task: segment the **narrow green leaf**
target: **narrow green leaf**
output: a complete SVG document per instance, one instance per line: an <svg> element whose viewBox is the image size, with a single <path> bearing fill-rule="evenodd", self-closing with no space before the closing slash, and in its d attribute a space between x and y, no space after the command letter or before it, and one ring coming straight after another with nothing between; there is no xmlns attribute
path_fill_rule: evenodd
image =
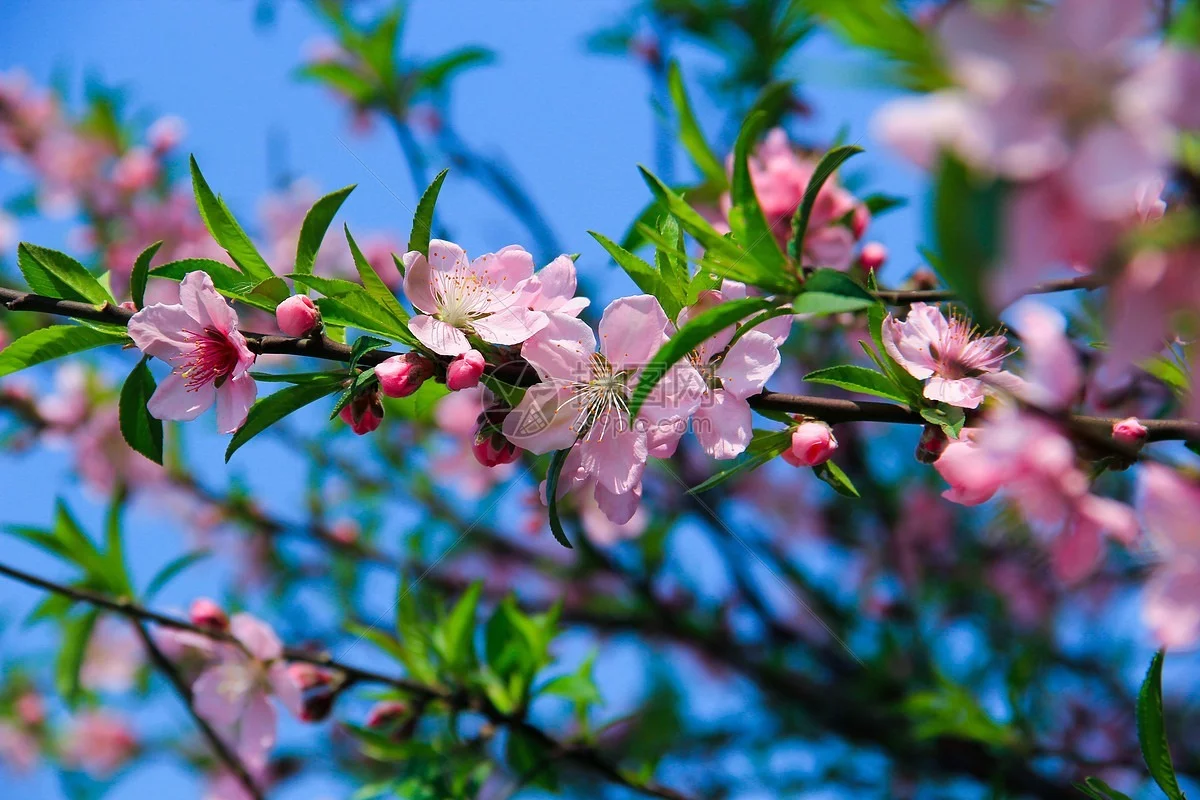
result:
<svg viewBox="0 0 1200 800"><path fill-rule="evenodd" d="M395 318L398 323L406 327L410 317L391 290L383 281L375 270L365 257L350 233L348 226L344 226L345 235L357 270L363 286L367 293Z"/></svg>
<svg viewBox="0 0 1200 800"><path fill-rule="evenodd" d="M363 330L402 341L412 346L420 346L418 342L405 325L395 318L393 314L361 285L347 280L295 274L289 276L299 285L321 293L334 303L316 302L326 321Z"/></svg>
<svg viewBox="0 0 1200 800"><path fill-rule="evenodd" d="M156 383L147 364L148 357L143 357L130 373L122 387L119 403L119 415L121 434L132 449L158 464L163 464L163 422L153 417L148 410L147 404L157 387Z"/></svg>
<svg viewBox="0 0 1200 800"><path fill-rule="evenodd" d="M193 155L190 159L192 183L199 212L207 228L213 237L229 254L244 273L256 283L274 277L274 272L260 254L250 238L220 198L215 195L204 178Z"/></svg>
<svg viewBox="0 0 1200 800"><path fill-rule="evenodd" d="M945 283L971 310L977 322L987 326L992 320L988 304L984 295L985 277L994 264L999 247L1001 213L1003 198L1002 188L996 181L975 176L960 160L943 159L934 187L933 198L933 224L938 258L930 263Z"/></svg>
<svg viewBox="0 0 1200 800"><path fill-rule="evenodd" d="M851 145L847 145L834 148L827 152L819 162L805 190L802 201L792 219L792 237L788 245L790 257L798 263L802 262L802 250L803 242L809 226L811 215L819 193L824 184L845 161L857 154L863 152L862 148Z"/></svg>
<svg viewBox="0 0 1200 800"><path fill-rule="evenodd" d="M79 616L66 620L63 624L61 644L56 662L55 679L57 691L70 708L75 708L79 702L82 694L79 675L95 623L99 616L99 612L93 609Z"/></svg>
<svg viewBox="0 0 1200 800"><path fill-rule="evenodd" d="M449 170L444 168L434 179L429 186L423 193L418 203L408 244L408 251L418 251L427 257L433 224L434 210L439 192Z"/></svg>
<svg viewBox="0 0 1200 800"><path fill-rule="evenodd" d="M31 289L36 293L69 300L75 300L100 305L116 302L109 291L80 263L65 253L27 243L19 243L18 248L18 265Z"/></svg>
<svg viewBox="0 0 1200 800"><path fill-rule="evenodd" d="M660 246L656 248L655 263L661 279L663 292L658 297L669 319L676 319L683 306L682 299L687 297L690 278L687 255L681 229L673 216L665 213L660 220L658 231L663 241L678 243L672 248Z"/></svg>
<svg viewBox="0 0 1200 800"><path fill-rule="evenodd" d="M103 555L104 569L100 577L107 591L115 595L132 595L133 591L128 569L123 542L122 514L127 493L123 486L118 485L110 502L106 516L105 531L105 549Z"/></svg>
<svg viewBox="0 0 1200 800"><path fill-rule="evenodd" d="M316 381L306 384L287 387L259 400L251 407L246 421L234 435L226 451L225 460L229 461L233 454L245 444L272 424L303 407L340 389L343 377L331 372L327 381Z"/></svg>
<svg viewBox="0 0 1200 800"><path fill-rule="evenodd" d="M832 269L818 269L806 279L801 292L792 304L794 313L823 315L862 310L878 304L877 299L847 275Z"/></svg>
<svg viewBox="0 0 1200 800"><path fill-rule="evenodd" d="M731 466L720 471L701 483L688 490L688 495L697 495L708 491L735 477L753 470L776 458L790 447L791 439L790 432L785 431L755 431L753 440L744 457Z"/></svg>
<svg viewBox="0 0 1200 800"><path fill-rule="evenodd" d="M222 262L210 259L197 258L174 261L151 270L150 276L180 281L190 273L198 271L208 275L219 293L228 298L273 313L276 307L289 294L286 284L278 276L256 284L253 279ZM282 297L278 292L282 287Z"/></svg>
<svg viewBox="0 0 1200 800"><path fill-rule="evenodd" d="M35 329L18 339L0 351L0 378L35 365L105 345L126 343L129 339L124 334L80 325L67 324Z"/></svg>
<svg viewBox="0 0 1200 800"><path fill-rule="evenodd" d="M847 497L859 498L860 494L847 475L833 461L828 461L813 468L818 478L834 489L837 493Z"/></svg>
<svg viewBox="0 0 1200 800"><path fill-rule="evenodd" d="M547 473L546 479L547 483L548 513L551 530L556 540L563 546L569 549L573 549L571 544L564 531L559 514L557 492L562 468L571 449L554 451Z"/></svg>
<svg viewBox="0 0 1200 800"><path fill-rule="evenodd" d="M143 308L145 291L149 275L150 263L164 242L158 241L144 249L136 259L130 276L130 291L134 306L138 309Z"/></svg>
<svg viewBox="0 0 1200 800"><path fill-rule="evenodd" d="M902 391L897 387L889 377L873 370L855 365L844 365L825 368L810 373L804 377L804 381L835 386L857 393L876 396L902 403L907 402Z"/></svg>
<svg viewBox="0 0 1200 800"><path fill-rule="evenodd" d="M300 385L326 381L332 373L344 380L349 377L346 372L338 370L336 371L324 371L300 373L266 373L254 371L249 374L257 381L264 382L290 383Z"/></svg>
<svg viewBox="0 0 1200 800"><path fill-rule="evenodd" d="M417 73L416 80L419 89L429 91L440 91L454 75L464 70L489 64L495 60L494 52L486 48L475 46L466 46L423 64Z"/></svg>
<svg viewBox="0 0 1200 800"><path fill-rule="evenodd" d="M350 185L322 197L311 207L304 219L298 239L294 271L303 274L312 274L318 250L334 217L348 196L354 189L356 185Z"/></svg>
<svg viewBox="0 0 1200 800"><path fill-rule="evenodd" d="M1161 649L1153 657L1138 696L1136 720L1138 737L1144 759L1151 775L1170 800L1184 800L1184 795L1178 784L1169 748L1163 712L1162 691L1162 667L1165 653Z"/></svg>
<svg viewBox="0 0 1200 800"><path fill-rule="evenodd" d="M168 563L153 576L147 586L142 596L145 602L149 602L173 579L191 566L212 555L211 551L199 550L179 556Z"/></svg>
<svg viewBox="0 0 1200 800"><path fill-rule="evenodd" d="M863 200L864 204L873 217L878 217L892 210L902 208L908 204L906 198L879 193L875 193L867 196Z"/></svg>
<svg viewBox="0 0 1200 800"><path fill-rule="evenodd" d="M644 369L629 402L629 417L633 420L650 393L672 366L688 356L690 352L707 339L722 330L757 312L770 308L777 304L775 300L757 297L748 297L720 304L693 317L662 346Z"/></svg>
<svg viewBox="0 0 1200 800"><path fill-rule="evenodd" d="M441 654L447 665L453 671L461 673L475 662L473 635L475 627L475 617L483 586L481 581L476 581L467 589L435 633L435 641L441 640Z"/></svg>
<svg viewBox="0 0 1200 800"><path fill-rule="evenodd" d="M668 67L668 86L679 124L678 134L680 142L697 168L708 182L723 189L727 186L727 177L721 160L712 150L708 144L696 118L689 99L678 64L673 61Z"/></svg>
<svg viewBox="0 0 1200 800"><path fill-rule="evenodd" d="M352 371L357 368L362 357L368 353L389 346L391 343L387 340L367 335L364 335L357 338L352 346L351 357L347 368Z"/></svg>
<svg viewBox="0 0 1200 800"><path fill-rule="evenodd" d="M643 292L658 297L662 303L664 296L669 297L669 301L682 307L683 299L672 294L672 289L665 285L657 269L642 259L596 231L589 231L590 235L600 244Z"/></svg>

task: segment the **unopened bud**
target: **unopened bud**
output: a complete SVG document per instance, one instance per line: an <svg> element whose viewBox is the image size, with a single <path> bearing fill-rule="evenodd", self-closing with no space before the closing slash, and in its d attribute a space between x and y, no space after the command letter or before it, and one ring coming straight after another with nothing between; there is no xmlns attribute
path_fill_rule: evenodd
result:
<svg viewBox="0 0 1200 800"><path fill-rule="evenodd" d="M829 425L816 419L801 423L793 429L791 447L781 455L786 462L798 467L814 467L827 462L839 445Z"/></svg>
<svg viewBox="0 0 1200 800"><path fill-rule="evenodd" d="M389 358L375 367L375 374L379 382L381 391L388 397L399 398L409 396L418 390L425 380L432 376L434 369L433 364L429 359L412 352Z"/></svg>
<svg viewBox="0 0 1200 800"><path fill-rule="evenodd" d="M1116 441L1127 445L1140 447L1146 441L1149 431L1136 417L1130 417L1113 424L1112 435Z"/></svg>
<svg viewBox="0 0 1200 800"><path fill-rule="evenodd" d="M223 609L209 598L198 598L190 605L189 616L191 621L195 626L223 631L228 629L229 621L227 616Z"/></svg>
<svg viewBox="0 0 1200 800"><path fill-rule="evenodd" d="M341 410L340 417L357 435L362 435L372 432L378 428L385 414L377 392L369 391L357 396Z"/></svg>
<svg viewBox="0 0 1200 800"><path fill-rule="evenodd" d="M398 701L382 701L374 705L369 711L365 721L368 728L380 728L391 724L405 717L409 713L409 708L405 703Z"/></svg>
<svg viewBox="0 0 1200 800"><path fill-rule="evenodd" d="M925 464L931 464L936 462L945 450L949 442L948 438L940 426L928 424L923 429L915 454L916 460Z"/></svg>
<svg viewBox="0 0 1200 800"><path fill-rule="evenodd" d="M452 391L457 391L477 386L483 374L486 364L483 355L476 350L472 349L454 359L447 368L447 387Z"/></svg>
<svg viewBox="0 0 1200 800"><path fill-rule="evenodd" d="M859 260L860 265L867 271L873 271L878 269L883 266L887 258L888 253L886 247L880 243L876 242L870 242L864 245L860 253Z"/></svg>
<svg viewBox="0 0 1200 800"><path fill-rule="evenodd" d="M479 463L489 468L513 462L518 458L520 450L500 434L493 434L476 438L472 446L472 452Z"/></svg>
<svg viewBox="0 0 1200 800"><path fill-rule="evenodd" d="M312 299L305 295L293 295L279 304L276 310L276 318L277 326L284 335L292 337L302 337L317 328L321 320L320 313Z"/></svg>
<svg viewBox="0 0 1200 800"><path fill-rule="evenodd" d="M299 717L303 722L318 722L328 717L338 692L338 688L334 683L332 673L308 663L292 663L287 666L287 677L300 689L302 701Z"/></svg>

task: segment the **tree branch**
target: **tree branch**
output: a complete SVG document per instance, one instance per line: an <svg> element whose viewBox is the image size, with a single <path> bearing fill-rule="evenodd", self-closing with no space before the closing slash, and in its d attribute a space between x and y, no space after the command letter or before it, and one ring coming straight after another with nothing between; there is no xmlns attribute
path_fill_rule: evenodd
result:
<svg viewBox="0 0 1200 800"><path fill-rule="evenodd" d="M909 290L893 290L881 289L872 293L882 301L890 305L910 305L916 302L940 302L957 300L958 296L954 291L947 289ZM1103 280L1095 274L1073 277L1036 284L1024 293L1030 295L1055 293L1064 291L1083 290L1089 291L1099 288L1103 285Z"/></svg>
<svg viewBox="0 0 1200 800"><path fill-rule="evenodd" d="M789 394L765 390L747 401L755 409L813 416L833 424L848 422L877 422L922 425L926 423L918 412L898 404ZM109 304L97 305L48 297L19 290L0 288L0 305L11 311L31 311L110 324L127 325L134 312ZM285 354L341 362L350 362L353 348L320 335L297 338L246 331L244 335L251 351L260 354ZM1108 442L1104 446L1122 455L1131 454L1111 438L1111 427L1120 419L1079 415L1061 415L1057 419L1077 433L1083 432L1093 445ZM1200 423L1177 419L1142 421L1149 431L1149 441L1181 440L1200 443ZM529 386L540 380L534 370L524 361L516 359L503 364L487 366L487 373L514 385ZM398 353L386 350L375 350L364 354L359 363L369 366L376 365ZM891 293L900 297L906 293Z"/></svg>
<svg viewBox="0 0 1200 800"><path fill-rule="evenodd" d="M314 664L343 673L349 683L373 683L387 685L429 702L437 701L459 710L473 711L534 741L550 754L596 772L612 783L663 800L695 800L692 796L650 780L640 781L627 775L601 753L586 744L559 741L521 716L502 712L484 696L422 683L343 663L328 654L288 648L283 653L284 660ZM178 630L183 630L212 639L241 645L231 634L194 625L189 622L156 612L125 599L115 598L90 590L64 585L0 563L0 574L31 586L111 611L141 624L147 622ZM212 739L215 748L220 739ZM256 792L254 796L261 799L261 792Z"/></svg>

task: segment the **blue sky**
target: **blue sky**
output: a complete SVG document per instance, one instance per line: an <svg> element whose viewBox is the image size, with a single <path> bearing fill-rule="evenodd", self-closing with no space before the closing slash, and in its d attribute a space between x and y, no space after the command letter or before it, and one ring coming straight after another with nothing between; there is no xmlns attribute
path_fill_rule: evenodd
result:
<svg viewBox="0 0 1200 800"><path fill-rule="evenodd" d="M272 185L274 162L314 179L323 190L359 183L341 215L356 231L388 229L404 240L419 189L411 185L393 137L382 126L366 137L348 133L346 113L321 90L291 78L307 44L323 35L320 26L299 3L278 2L272 25L256 25L250 3L45 0L7 5L0 31L0 71L19 66L41 84L62 72L77 89L86 73L127 89L131 108L180 115L189 125L185 147L195 152L208 178L243 218L253 218L256 200ZM617 238L649 197L634 165L653 162L653 113L645 74L631 61L588 54L582 45L587 34L609 23L629 5L619 0L437 0L417 1L409 13L405 51L428 57L465 44L484 44L498 52L497 64L471 73L456 84L452 117L472 147L502 155L542 207L566 250L582 252L580 265L607 298L632 290L586 233L591 228ZM849 123L850 138L869 147L857 163L872 190L908 195L920 189L916 174L875 148L866 130L870 111L887 92L861 90L844 52L827 39L816 39L793 65L819 115L798 134L819 142ZM44 450L0 459L0 496L7 498L0 523L46 524L56 494L63 494L93 528L103 514L103 501L68 486L65 454ZM472 185L451 175L438 207L468 251L478 253L523 239L521 226ZM151 506L140 506L130 517L129 539L134 569L143 579L183 547L177 523ZM106 795L113 800L140 798L154 790L198 797L197 784L163 757L123 779ZM915 265L916 212L907 209L878 222L871 235L887 243L900 274ZM190 430L195 467L216 484L228 478L209 416ZM302 470L253 477L253 484L270 492L269 504L285 512L302 490ZM220 564L210 564L181 579L162 597L164 605L181 605L225 574ZM18 619L36 599L34 592L0 582L3 619ZM21 797L61 798L53 776L44 773L9 786ZM43 572L54 572L48 560L1 539L3 558ZM187 723L179 708L165 705L141 717L158 730L180 730ZM35 224L24 227L24 236L50 246L66 247L64 224ZM0 640L5 650L47 647L50 638L9 629ZM287 452L267 442L256 446L239 470L245 474ZM683 62L690 80L712 66L711 55L688 49ZM321 788L309 782L291 785L280 798L321 797ZM0 199L24 186L18 174L0 168ZM701 99L701 116L709 131L718 130L719 111ZM676 174L688 174L681 156Z"/></svg>

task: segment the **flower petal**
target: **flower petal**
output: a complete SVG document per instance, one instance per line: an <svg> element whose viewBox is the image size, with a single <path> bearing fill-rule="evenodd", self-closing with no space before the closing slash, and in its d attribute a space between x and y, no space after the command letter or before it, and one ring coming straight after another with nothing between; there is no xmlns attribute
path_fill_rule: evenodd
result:
<svg viewBox="0 0 1200 800"><path fill-rule="evenodd" d="M195 333L200 333L209 328L213 328L223 334L227 334L238 329L238 318L236 313L227 301L217 292L210 276L200 270L186 274L180 285L180 303L200 327Z"/></svg>
<svg viewBox="0 0 1200 800"><path fill-rule="evenodd" d="M592 359L596 343L591 328L585 323L575 318L552 313L547 316L547 325L522 345L521 356L534 367L543 379L583 382L591 379Z"/></svg>
<svg viewBox="0 0 1200 800"><path fill-rule="evenodd" d="M189 421L194 419L211 407L215 399L216 391L212 383L207 383L193 389L188 387L185 379L177 373L173 372L159 385L147 404L147 409L153 417L162 420Z"/></svg>
<svg viewBox="0 0 1200 800"><path fill-rule="evenodd" d="M729 350L717 370L717 376L721 379L723 388L737 398L744 399L760 392L766 383L779 367L781 359L776 341L766 333L752 330L741 337Z"/></svg>
<svg viewBox="0 0 1200 800"><path fill-rule="evenodd" d="M649 294L616 299L605 309L599 327L600 350L616 368L641 367L648 363L659 348L667 340L666 331L668 320L657 299Z"/></svg>
<svg viewBox="0 0 1200 800"><path fill-rule="evenodd" d="M248 768L257 769L264 767L275 744L277 735L277 714L265 693L258 692L251 697L242 716L236 753L245 761Z"/></svg>
<svg viewBox="0 0 1200 800"><path fill-rule="evenodd" d="M196 711L201 717L219 729L230 730L241 716L246 700L245 694L241 692L231 691L231 687L238 687L246 683L243 679L247 665L231 660L216 664L203 671L193 684L193 704ZM239 655L232 655L233 659L241 658Z"/></svg>
<svg viewBox="0 0 1200 800"><path fill-rule="evenodd" d="M472 349L468 340L462 332L442 321L426 315L418 315L411 318L409 325L410 330L417 339L436 353L448 356L455 356L463 354Z"/></svg>
<svg viewBox="0 0 1200 800"><path fill-rule="evenodd" d="M712 391L709 401L695 414L693 428L700 443L708 455L715 459L722 460L732 459L744 452L750 442L752 434L752 412L745 400L723 390Z"/></svg>
<svg viewBox="0 0 1200 800"><path fill-rule="evenodd" d="M476 335L488 342L505 345L521 344L548 325L548 317L543 313L516 307L505 309L476 320L472 322L472 327Z"/></svg>
<svg viewBox="0 0 1200 800"><path fill-rule="evenodd" d="M144 353L168 362L192 351L194 346L187 332L198 327L197 323L181 304L155 304L142 309L133 315L128 324L128 333L138 348Z"/></svg>
<svg viewBox="0 0 1200 800"><path fill-rule="evenodd" d="M249 411L257 396L256 380L246 372L239 376L228 379L216 392L218 430L222 433L233 433L245 422Z"/></svg>
<svg viewBox="0 0 1200 800"><path fill-rule="evenodd" d="M417 251L409 251L402 259L405 266L405 274L403 282L404 294L417 310L426 314L434 314L438 310L435 296L433 291L431 269L428 261L424 255Z"/></svg>
<svg viewBox="0 0 1200 800"><path fill-rule="evenodd" d="M281 657L283 650L281 642L271 627L266 623L247 613L238 613L231 618L230 625L231 633L246 649L254 658L263 661L270 661Z"/></svg>
<svg viewBox="0 0 1200 800"><path fill-rule="evenodd" d="M537 384L527 389L519 404L504 418L503 433L510 442L537 455L571 447L580 434L574 424L579 412L579 404L570 386L562 383L547 382Z"/></svg>

